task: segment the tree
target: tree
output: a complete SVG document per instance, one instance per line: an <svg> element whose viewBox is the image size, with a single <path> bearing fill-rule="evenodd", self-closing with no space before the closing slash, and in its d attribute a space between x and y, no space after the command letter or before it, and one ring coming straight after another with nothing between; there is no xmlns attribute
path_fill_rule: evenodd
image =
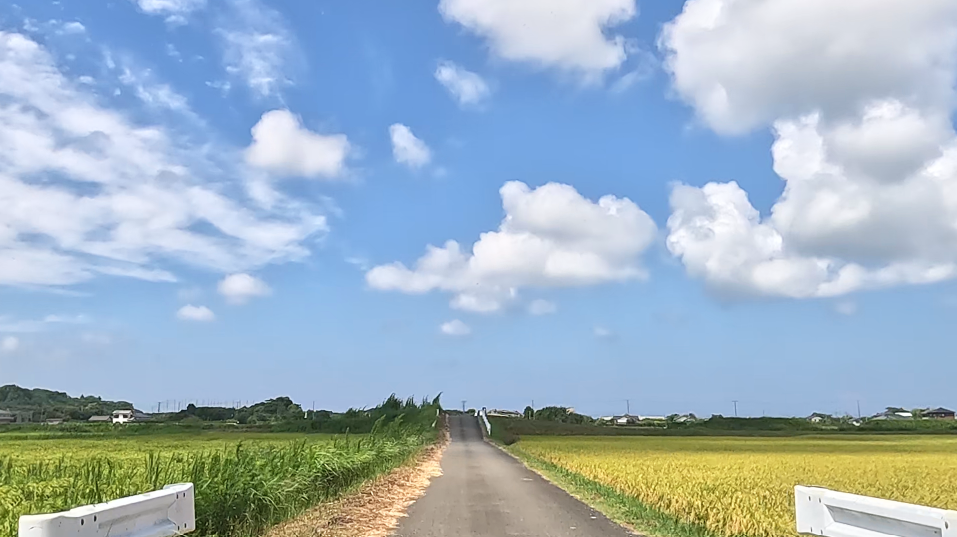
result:
<svg viewBox="0 0 957 537"><path fill-rule="evenodd" d="M523 415L525 419L534 419L535 412L534 410L531 406L527 406L524 410Z"/></svg>

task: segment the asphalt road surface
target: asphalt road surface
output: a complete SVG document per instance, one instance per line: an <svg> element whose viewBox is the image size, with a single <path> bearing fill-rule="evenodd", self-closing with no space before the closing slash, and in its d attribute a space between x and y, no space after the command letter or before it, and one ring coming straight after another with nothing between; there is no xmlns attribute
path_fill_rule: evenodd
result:
<svg viewBox="0 0 957 537"><path fill-rule="evenodd" d="M408 517L402 520L393 535L397 537L499 537L512 536L557 537L624 537L632 534L526 468L512 457L484 441L476 418L469 416L449 416L451 442L441 462L443 475L433 479L425 495L409 508Z"/></svg>

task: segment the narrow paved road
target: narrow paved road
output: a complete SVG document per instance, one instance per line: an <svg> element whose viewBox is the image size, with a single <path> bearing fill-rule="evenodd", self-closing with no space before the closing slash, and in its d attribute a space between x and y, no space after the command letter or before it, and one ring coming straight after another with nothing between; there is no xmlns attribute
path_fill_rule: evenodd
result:
<svg viewBox="0 0 957 537"><path fill-rule="evenodd" d="M450 416L451 441L442 460L443 475L434 479L423 497L413 504L393 535L397 537L494 537L517 536L552 537L625 537L630 533L529 470L519 462L483 440L476 418L469 416Z"/></svg>

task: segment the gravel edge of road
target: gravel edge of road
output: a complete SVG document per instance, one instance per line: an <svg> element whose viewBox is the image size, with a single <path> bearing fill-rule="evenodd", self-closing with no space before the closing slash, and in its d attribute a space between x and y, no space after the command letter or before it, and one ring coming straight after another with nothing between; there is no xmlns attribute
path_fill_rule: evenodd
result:
<svg viewBox="0 0 957 537"><path fill-rule="evenodd" d="M433 478L442 475L440 463L445 449L450 441L446 423L439 433L439 438L410 461L386 474L362 485L357 490L329 503L317 506L300 516L275 526L266 533L264 537L386 537L393 531L409 506L422 496Z"/></svg>

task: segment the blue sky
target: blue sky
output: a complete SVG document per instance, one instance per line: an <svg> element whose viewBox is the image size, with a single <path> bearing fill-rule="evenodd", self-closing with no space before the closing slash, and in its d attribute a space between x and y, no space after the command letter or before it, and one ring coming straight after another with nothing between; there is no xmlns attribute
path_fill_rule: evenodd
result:
<svg viewBox="0 0 957 537"><path fill-rule="evenodd" d="M251 401L285 394L304 404L336 409L374 404L390 393L423 396L443 391L445 404L513 408L561 404L595 415L624 411L626 398L636 413L696 412L752 415L881 410L884 406L951 406L957 298L957 141L952 122L957 68L957 7L948 0L851 2L838 11L825 0L699 0L637 3L633 0L446 0L410 4L241 0L116 0L109 2L2 2L0 14L0 382L131 400L146 410L169 400Z"/></svg>

